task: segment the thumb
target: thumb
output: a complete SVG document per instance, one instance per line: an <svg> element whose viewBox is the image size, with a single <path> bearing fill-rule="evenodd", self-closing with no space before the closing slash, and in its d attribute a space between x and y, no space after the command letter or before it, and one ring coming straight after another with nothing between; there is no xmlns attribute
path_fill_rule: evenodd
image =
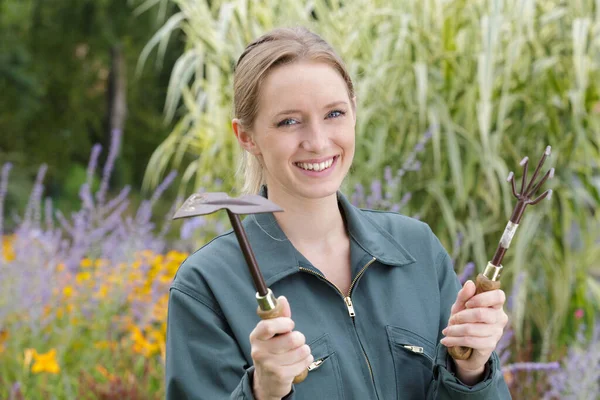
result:
<svg viewBox="0 0 600 400"><path fill-rule="evenodd" d="M291 309L288 301L286 297L284 296L280 296L279 298L278 296L278 301L280 304L281 313L280 317L286 317L291 318Z"/></svg>
<svg viewBox="0 0 600 400"><path fill-rule="evenodd" d="M465 309L465 303L471 298L475 295L476 290L476 286L472 280L468 280L463 286L461 290L458 292L456 301L452 307L451 314L454 314L461 311Z"/></svg>

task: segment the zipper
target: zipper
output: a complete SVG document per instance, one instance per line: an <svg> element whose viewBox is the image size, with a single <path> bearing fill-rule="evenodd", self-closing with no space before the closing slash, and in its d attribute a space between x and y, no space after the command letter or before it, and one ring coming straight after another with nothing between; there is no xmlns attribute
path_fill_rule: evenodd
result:
<svg viewBox="0 0 600 400"><path fill-rule="evenodd" d="M325 359L320 359L315 361L308 366L308 370L309 372L314 370L320 367L323 363Z"/></svg>
<svg viewBox="0 0 600 400"><path fill-rule="evenodd" d="M426 357L433 362L433 360L429 355L424 352L424 348L419 346L411 345L405 344L407 345L402 345L402 347L414 353L422 355Z"/></svg>
<svg viewBox="0 0 600 400"><path fill-rule="evenodd" d="M403 345L404 348L408 349L413 352L416 353L420 354L424 354L424 352L423 347L416 346L410 345Z"/></svg>
<svg viewBox="0 0 600 400"><path fill-rule="evenodd" d="M349 316L353 318L355 317L355 312L353 306L352 301L350 296L344 298L347 308L348 308Z"/></svg>
<svg viewBox="0 0 600 400"><path fill-rule="evenodd" d="M376 259L374 256L359 272L353 280L349 288L347 295L345 297L342 292L336 285L331 282L323 275L310 269L302 267L299 267L299 270L305 272L312 274L319 277L325 281L333 287L341 296L343 298L348 311L349 315L352 319L354 325L356 324L354 319L356 314L353 305L351 297L352 291L354 287L358 281L362 276L366 270ZM376 392L375 380L370 362L362 344L359 337L359 342L370 373L371 378ZM317 365L313 370L318 367Z"/></svg>

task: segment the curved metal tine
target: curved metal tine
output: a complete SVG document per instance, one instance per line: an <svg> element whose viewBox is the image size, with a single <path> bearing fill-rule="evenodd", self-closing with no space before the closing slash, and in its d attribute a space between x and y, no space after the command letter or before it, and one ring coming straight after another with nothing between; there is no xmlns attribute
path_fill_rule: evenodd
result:
<svg viewBox="0 0 600 400"><path fill-rule="evenodd" d="M551 168L544 176L540 181L527 195L529 197L534 196L537 191L545 182L548 178L553 178L554 176L554 168Z"/></svg>
<svg viewBox="0 0 600 400"><path fill-rule="evenodd" d="M533 201L528 203L530 205L535 205L539 203L541 201L548 196L550 197L548 197L550 200L553 191L551 190L553 189L550 189L546 191L534 200Z"/></svg>
<svg viewBox="0 0 600 400"><path fill-rule="evenodd" d="M547 146L547 147L544 153L537 166L532 178L527 186L527 188L524 192L529 193L530 190L533 183L536 179L538 174L546 159L550 154L551 150L551 146Z"/></svg>
<svg viewBox="0 0 600 400"><path fill-rule="evenodd" d="M519 197L517 193L516 194L516 189L514 176L514 172L512 171L508 174L507 181L511 183L512 191L513 195L518 199Z"/></svg>
<svg viewBox="0 0 600 400"><path fill-rule="evenodd" d="M524 169L522 179L520 195L523 196L525 192L525 188L527 175L528 171L528 163L529 159L526 155L526 157L524 157L520 163L521 166L524 166Z"/></svg>

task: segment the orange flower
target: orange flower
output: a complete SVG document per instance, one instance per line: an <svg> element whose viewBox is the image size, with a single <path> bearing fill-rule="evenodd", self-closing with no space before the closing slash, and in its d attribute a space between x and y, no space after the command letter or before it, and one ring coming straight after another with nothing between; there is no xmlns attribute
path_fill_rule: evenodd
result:
<svg viewBox="0 0 600 400"><path fill-rule="evenodd" d="M0 330L0 355L5 349L4 342L7 340L8 336L8 331L6 330Z"/></svg>
<svg viewBox="0 0 600 400"><path fill-rule="evenodd" d="M96 370L103 376L107 379L107 380L112 381L116 380L116 377L109 372L106 368L99 364L97 365L96 366Z"/></svg>

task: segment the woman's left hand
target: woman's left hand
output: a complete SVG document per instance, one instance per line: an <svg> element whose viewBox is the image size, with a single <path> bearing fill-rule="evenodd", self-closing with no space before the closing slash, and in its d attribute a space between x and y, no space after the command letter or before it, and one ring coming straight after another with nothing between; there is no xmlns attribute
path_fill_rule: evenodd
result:
<svg viewBox="0 0 600 400"><path fill-rule="evenodd" d="M486 364L502 336L505 327L508 321L508 317L503 308L506 298L505 293L501 290L493 290L475 295L476 289L475 284L469 279L458 293L456 301L452 307L448 325L442 332L446 337L440 342L448 347L457 346L471 347L474 351L468 360L454 360L458 369L457 373L459 377L473 378L482 374Z"/></svg>

